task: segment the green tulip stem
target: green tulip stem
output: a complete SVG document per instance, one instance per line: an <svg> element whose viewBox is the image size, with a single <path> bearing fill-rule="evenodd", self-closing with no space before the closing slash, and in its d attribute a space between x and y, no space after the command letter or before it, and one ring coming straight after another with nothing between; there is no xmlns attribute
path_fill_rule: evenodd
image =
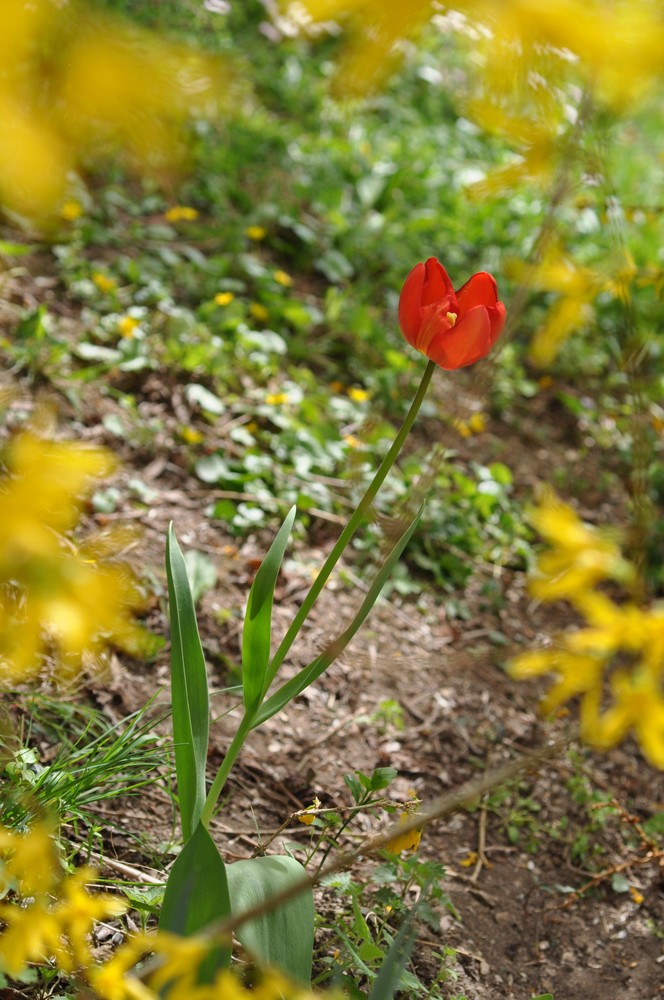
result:
<svg viewBox="0 0 664 1000"><path fill-rule="evenodd" d="M399 454L418 414L436 366L433 361L429 361L423 375L414 400L395 439L366 491L320 571L270 662L264 690L268 690L314 604L337 563L361 522ZM224 784L250 730L258 709L243 717L208 793L202 812L201 819L204 825L208 826Z"/></svg>
<svg viewBox="0 0 664 1000"><path fill-rule="evenodd" d="M364 517L400 452L416 418L426 393L436 365L434 361L429 361L423 375L414 400L395 439L365 493L318 574L273 657L268 668L266 691L270 687L280 667L319 595L344 551Z"/></svg>

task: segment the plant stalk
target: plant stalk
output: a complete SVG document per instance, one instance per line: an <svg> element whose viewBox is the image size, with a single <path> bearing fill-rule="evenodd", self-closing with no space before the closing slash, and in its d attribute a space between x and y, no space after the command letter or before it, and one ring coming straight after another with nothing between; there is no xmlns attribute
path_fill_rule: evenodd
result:
<svg viewBox="0 0 664 1000"><path fill-rule="evenodd" d="M395 439L370 484L317 576L285 635L273 656L268 669L266 691L268 690L307 617L346 547L352 538L399 454L410 431L421 406L436 366L435 362L429 361L423 375L414 400Z"/></svg>

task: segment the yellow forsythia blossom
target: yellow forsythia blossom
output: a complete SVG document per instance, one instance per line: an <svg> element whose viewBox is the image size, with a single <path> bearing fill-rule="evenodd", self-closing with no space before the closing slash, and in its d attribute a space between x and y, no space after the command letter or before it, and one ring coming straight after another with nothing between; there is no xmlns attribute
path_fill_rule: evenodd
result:
<svg viewBox="0 0 664 1000"><path fill-rule="evenodd" d="M395 836L385 845L385 849L392 853L400 853L405 850L414 851L418 848L421 838L422 828L416 828ZM412 817L412 813L407 811L400 814L399 822L405 825Z"/></svg>
<svg viewBox="0 0 664 1000"><path fill-rule="evenodd" d="M513 72L512 64L524 50L538 61L522 68L523 79L535 72L544 52L550 57L552 51L571 53L576 57L569 60L570 70L599 92L600 97L619 108L639 100L647 94L660 77L664 58L664 27L659 0L553 0L544 4L539 0L486 0L482 3L459 0L454 10L468 11L467 20L472 31L478 22L482 28L489 27L489 59L499 65L504 77L509 79ZM306 30L310 22L341 21L348 29L336 76L336 86L345 94L364 93L383 81L400 60L403 50L402 40L416 36L419 29L439 11L430 0L331 0L305 0L285 6L292 12L292 21ZM503 42L509 45L509 63L495 55Z"/></svg>
<svg viewBox="0 0 664 1000"><path fill-rule="evenodd" d="M513 659L509 669L513 677L524 678L552 673L556 680L542 702L543 711L550 712L572 698L580 697L580 726L582 739L600 749L610 748L633 733L645 757L655 766L664 770L664 605L641 607L628 600L619 603L595 587L605 581L629 582L635 575L634 567L625 559L617 545L608 535L583 523L572 509L548 493L531 518L551 547L539 557L530 592L544 601L567 599L583 618L584 626L568 630L555 638L551 647L525 652Z"/></svg>
<svg viewBox="0 0 664 1000"><path fill-rule="evenodd" d="M0 905L0 920L5 925L0 937L0 971L15 978L24 971L29 963L55 960L58 968L66 972L87 968L92 964L89 937L95 922L125 913L127 905L124 901L107 895L90 895L84 886L95 876L90 869L82 868L67 876L59 864L57 852L49 827L44 823L23 834L0 827L0 868L6 886L23 899L20 904L6 895Z"/></svg>
<svg viewBox="0 0 664 1000"><path fill-rule="evenodd" d="M633 575L633 567L624 559L616 542L607 534L581 521L574 511L551 492L547 492L531 514L531 520L535 528L547 541L549 549L539 556L535 573L529 583L530 592L539 600L550 601L565 598L569 599L604 579L615 579L627 582Z"/></svg>
<svg viewBox="0 0 664 1000"><path fill-rule="evenodd" d="M57 213L70 221L77 217L72 201L62 206L72 172L93 153L107 155L110 147L118 150L143 171L175 166L183 159L182 123L192 115L216 115L223 95L230 93L229 76L220 60L163 39L84 0L61 3L54 0L0 3L0 119L3 133L0 148L0 203L29 218L47 219Z"/></svg>
<svg viewBox="0 0 664 1000"><path fill-rule="evenodd" d="M92 538L78 547L63 536L78 523L84 499L91 493L96 479L109 475L116 463L105 450L71 443L45 440L28 431L11 440L3 456L9 474L0 480L0 680L14 684L40 671L42 653L49 644L61 652L60 672L66 674L79 669L83 652L97 652L110 642L137 654L145 646L147 635L132 619L132 610L142 602L129 567L108 557L126 544L126 534Z"/></svg>

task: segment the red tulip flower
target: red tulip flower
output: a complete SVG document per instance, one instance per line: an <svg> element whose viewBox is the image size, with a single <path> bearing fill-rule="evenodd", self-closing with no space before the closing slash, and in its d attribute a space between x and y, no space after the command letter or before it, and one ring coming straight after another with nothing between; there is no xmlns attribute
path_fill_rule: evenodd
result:
<svg viewBox="0 0 664 1000"><path fill-rule="evenodd" d="M401 292L398 315L401 329L408 342L445 370L452 370L473 364L488 354L503 328L506 312L504 304L499 301L496 282L492 275L485 272L477 272L456 293L445 269L436 258L431 257L424 263L418 263L409 274Z"/></svg>

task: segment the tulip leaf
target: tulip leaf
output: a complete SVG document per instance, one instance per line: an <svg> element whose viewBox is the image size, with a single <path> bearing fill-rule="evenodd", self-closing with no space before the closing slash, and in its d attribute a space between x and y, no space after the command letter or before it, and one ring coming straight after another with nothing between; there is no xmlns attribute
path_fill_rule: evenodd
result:
<svg viewBox="0 0 664 1000"><path fill-rule="evenodd" d="M193 936L214 921L226 919L230 916L231 908L226 866L206 827L199 821L171 868L162 905L158 929L184 937ZM201 967L199 978L201 982L211 982L216 971L230 964L230 946L214 946L210 954Z"/></svg>
<svg viewBox="0 0 664 1000"><path fill-rule="evenodd" d="M256 728L279 711L324 673L350 642L369 614L401 554L416 529L423 511L423 506L412 522L398 540L384 561L373 581L360 607L348 627L327 646L320 655L279 688L273 695L264 702L252 723L252 728Z"/></svg>
<svg viewBox="0 0 664 1000"><path fill-rule="evenodd" d="M306 888L280 906L240 925L235 933L241 943L261 964L277 967L296 981L306 985L310 984L314 934L314 905L312 888ZM307 873L299 863L289 856L265 856L235 863L227 867L228 884L233 915L237 916L246 910L260 904L305 878Z"/></svg>
<svg viewBox="0 0 664 1000"><path fill-rule="evenodd" d="M184 841L187 841L198 823L206 797L205 778L209 731L209 709L207 677L204 656L200 641L191 590L184 559L171 523L168 530L166 557L166 567L168 582L171 641L171 678L173 731L179 806Z"/></svg>
<svg viewBox="0 0 664 1000"><path fill-rule="evenodd" d="M266 675L270 657L272 609L275 586L296 513L296 507L292 506L257 572L249 594L244 623L242 642L242 678L245 711L250 714L258 708L265 694Z"/></svg>

